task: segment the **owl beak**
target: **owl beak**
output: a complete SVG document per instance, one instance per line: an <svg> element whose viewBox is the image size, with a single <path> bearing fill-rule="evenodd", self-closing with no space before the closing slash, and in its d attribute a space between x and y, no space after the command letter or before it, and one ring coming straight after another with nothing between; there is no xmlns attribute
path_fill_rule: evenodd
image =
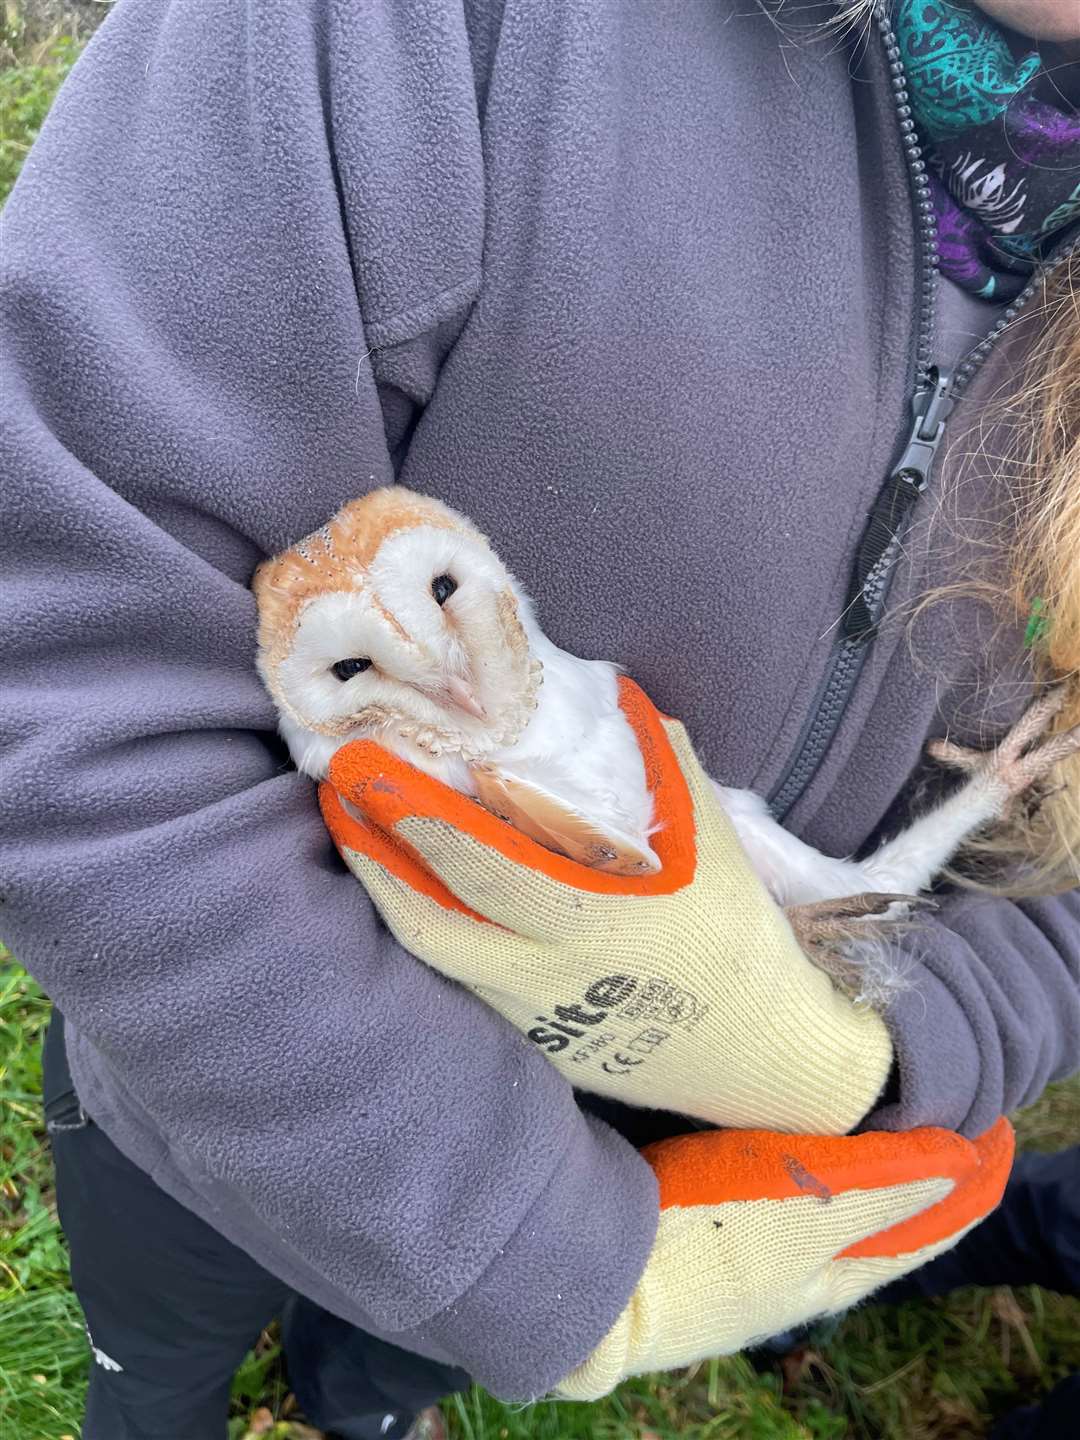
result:
<svg viewBox="0 0 1080 1440"><path fill-rule="evenodd" d="M487 718L485 709L476 696L473 686L467 681L455 675L448 677L442 685L435 687L429 692L433 698L443 703L449 703L480 720Z"/></svg>

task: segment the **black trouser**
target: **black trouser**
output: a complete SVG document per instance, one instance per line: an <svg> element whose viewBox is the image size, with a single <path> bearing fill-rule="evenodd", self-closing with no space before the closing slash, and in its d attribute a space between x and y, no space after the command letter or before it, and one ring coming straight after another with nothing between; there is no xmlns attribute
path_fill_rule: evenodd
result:
<svg viewBox="0 0 1080 1440"><path fill-rule="evenodd" d="M881 1292L876 1298L887 1302L919 1297L941 1296L961 1287L1034 1284L1066 1294L1080 1295L1080 1145L1056 1154L1023 1153L1018 1156L1001 1206L949 1252ZM992 1429L990 1440L1073 1440L1080 1431L1080 1375L1079 1371L1060 1382L1041 1405L1013 1412Z"/></svg>
<svg viewBox="0 0 1080 1440"><path fill-rule="evenodd" d="M82 1112L68 1072L59 1013L55 1013L45 1044L43 1085L47 1126L56 1166L58 1208L70 1249L73 1286L84 1312L94 1351L82 1440L224 1440L231 1376L266 1324L279 1316L292 1387L312 1424L345 1440L400 1440L418 1411L469 1383L467 1375L379 1341L299 1296L163 1191L124 1156Z"/></svg>

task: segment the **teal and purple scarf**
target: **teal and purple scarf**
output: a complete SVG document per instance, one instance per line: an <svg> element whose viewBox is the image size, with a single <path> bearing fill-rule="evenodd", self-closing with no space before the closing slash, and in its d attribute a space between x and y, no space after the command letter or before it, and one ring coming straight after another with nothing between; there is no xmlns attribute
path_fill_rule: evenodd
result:
<svg viewBox="0 0 1080 1440"><path fill-rule="evenodd" d="M1080 114L1063 99L1038 52L1017 56L1006 37L975 5L941 0L897 0L894 24L908 77L910 103L926 152L938 225L940 268L944 275L987 300L1006 303L1021 291L1052 239L1080 216Z"/></svg>

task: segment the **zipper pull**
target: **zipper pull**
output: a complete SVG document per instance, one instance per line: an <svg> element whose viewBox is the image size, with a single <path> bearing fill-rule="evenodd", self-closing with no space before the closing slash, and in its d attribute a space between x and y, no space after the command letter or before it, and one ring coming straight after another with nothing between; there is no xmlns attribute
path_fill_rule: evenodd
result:
<svg viewBox="0 0 1080 1440"><path fill-rule="evenodd" d="M912 432L905 448L892 473L890 478L911 486L920 494L925 490L943 437L945 423L955 404L951 394L952 382L951 373L934 368L929 372L930 386L915 392L912 398L914 421Z"/></svg>
<svg viewBox="0 0 1080 1440"><path fill-rule="evenodd" d="M951 373L933 367L928 374L929 385L917 390L912 398L913 427L909 438L874 506L858 548L855 569L844 614L843 629L845 637L865 643L873 638L879 617L875 613L885 592L886 574L879 568L902 530L918 498L927 487L938 451L944 438L945 423L954 406Z"/></svg>

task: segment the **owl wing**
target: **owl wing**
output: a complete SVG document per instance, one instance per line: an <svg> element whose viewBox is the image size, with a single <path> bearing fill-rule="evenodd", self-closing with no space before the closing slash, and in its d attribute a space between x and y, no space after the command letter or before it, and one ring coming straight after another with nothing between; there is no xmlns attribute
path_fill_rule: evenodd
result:
<svg viewBox="0 0 1080 1440"><path fill-rule="evenodd" d="M658 858L649 846L612 827L601 826L573 804L541 786L493 763L476 763L471 768L478 799L486 808L543 846L591 868L614 874L630 876L656 872L661 867Z"/></svg>

